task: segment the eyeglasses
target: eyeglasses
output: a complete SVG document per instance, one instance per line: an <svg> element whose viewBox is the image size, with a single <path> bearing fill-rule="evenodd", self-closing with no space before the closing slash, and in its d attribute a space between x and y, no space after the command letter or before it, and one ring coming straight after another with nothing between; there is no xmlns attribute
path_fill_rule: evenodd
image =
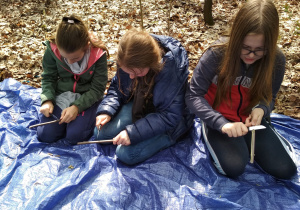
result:
<svg viewBox="0 0 300 210"><path fill-rule="evenodd" d="M253 51L246 48L242 47L241 54L244 55L248 55L252 53L256 56L260 57L264 55L267 50L265 49L259 50L255 50Z"/></svg>

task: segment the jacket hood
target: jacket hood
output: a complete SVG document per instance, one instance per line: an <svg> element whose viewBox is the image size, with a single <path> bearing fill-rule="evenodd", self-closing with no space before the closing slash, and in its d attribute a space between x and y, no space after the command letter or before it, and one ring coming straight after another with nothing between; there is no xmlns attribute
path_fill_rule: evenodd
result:
<svg viewBox="0 0 300 210"><path fill-rule="evenodd" d="M170 105L175 97L181 89L183 85L185 85L189 74L188 67L189 63L188 56L186 51L179 41L171 37L165 36L155 35L151 34L154 39L165 49L166 53L163 58L164 66L159 74L156 79L156 84L153 91L154 99L153 97L153 102L157 105L163 109ZM164 101L168 101L167 103Z"/></svg>
<svg viewBox="0 0 300 210"><path fill-rule="evenodd" d="M71 72L71 71L67 65L66 65L63 60L62 62L61 55L56 44L49 42L51 41L47 41L42 43L50 49L51 49L53 57L57 60L64 69ZM82 74L86 72L100 57L102 57L105 52L105 51L101 50L103 49L97 48L92 46L91 49L90 55L87 68L86 69L86 70L79 74Z"/></svg>
<svg viewBox="0 0 300 210"><path fill-rule="evenodd" d="M167 36L157 35L151 34L151 35L160 45L161 46L166 49L166 53L164 59L165 63L169 59L174 60L175 64L175 66L174 67L178 70L176 71L172 71L180 78L182 77L183 80L186 80L189 73L187 70L188 70L189 63L188 56L186 51L179 41L171 37Z"/></svg>

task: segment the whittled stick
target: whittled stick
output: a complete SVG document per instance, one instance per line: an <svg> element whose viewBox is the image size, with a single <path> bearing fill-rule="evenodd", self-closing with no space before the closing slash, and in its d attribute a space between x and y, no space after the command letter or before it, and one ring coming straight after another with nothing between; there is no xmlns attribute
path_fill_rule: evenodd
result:
<svg viewBox="0 0 300 210"><path fill-rule="evenodd" d="M250 163L254 163L254 158L255 154L254 149L255 151L255 130L252 130L251 143L251 152L250 159Z"/></svg>
<svg viewBox="0 0 300 210"><path fill-rule="evenodd" d="M48 124L55 123L60 121L60 119L58 119L56 120L47 122L33 125L29 127L29 129L40 126Z"/></svg>
<svg viewBox="0 0 300 210"><path fill-rule="evenodd" d="M102 143L112 143L113 141L113 139L109 139L111 140L104 140L94 141L90 141L78 142L77 145L87 144Z"/></svg>
<svg viewBox="0 0 300 210"><path fill-rule="evenodd" d="M255 147L255 130L267 129L266 128L266 127L262 125L256 125L258 126L253 126L249 127L249 131L253 132L252 133L251 140L251 146L250 159L250 163L254 163L254 159L255 153L254 155L255 151L254 153Z"/></svg>

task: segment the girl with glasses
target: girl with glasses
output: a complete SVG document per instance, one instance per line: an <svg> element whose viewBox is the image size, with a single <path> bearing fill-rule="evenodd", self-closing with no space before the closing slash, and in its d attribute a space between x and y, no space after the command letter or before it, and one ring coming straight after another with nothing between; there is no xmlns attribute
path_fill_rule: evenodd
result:
<svg viewBox="0 0 300 210"><path fill-rule="evenodd" d="M40 119L41 123L51 121L56 119L60 119L59 123L48 124L37 128L38 140L44 142L54 142L60 139L64 139L71 144L75 144L80 141L88 140L92 136L95 123L95 115L99 102L103 97L107 82L107 57L108 51L101 41L91 34L82 21L77 17L73 15L72 16L63 18L57 29L55 38L45 42L46 50L42 62L43 66L42 83L41 104L40 112L42 113Z"/></svg>
<svg viewBox="0 0 300 210"><path fill-rule="evenodd" d="M275 99L285 73L285 57L276 44L279 31L279 20L277 11L271 0L250 0L245 3L236 16L228 39L221 39L203 54L195 70L186 94L186 103L193 113L202 120L202 127L204 139L216 167L220 173L235 178L242 174L249 160L249 156L251 140L251 134L248 130L250 126L264 125L266 129L256 131L255 160L262 170L277 178L284 179L289 179L298 172L294 160L294 151L290 143L276 132L268 120L270 113L274 106Z"/></svg>

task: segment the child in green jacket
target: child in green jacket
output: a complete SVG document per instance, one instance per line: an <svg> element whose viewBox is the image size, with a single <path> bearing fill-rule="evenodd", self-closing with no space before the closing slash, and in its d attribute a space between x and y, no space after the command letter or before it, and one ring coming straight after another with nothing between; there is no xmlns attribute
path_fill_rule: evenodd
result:
<svg viewBox="0 0 300 210"><path fill-rule="evenodd" d="M107 82L107 49L99 40L95 38L89 33L87 28L80 19L73 15L69 17L64 17L58 27L55 39L44 43L47 47L43 59L42 89L41 100L42 104L40 110L41 114L40 121L42 123L54 120L59 118L59 123L52 123L37 127L38 140L44 142L53 142L64 138L70 143L75 144L80 141L88 140L92 136L95 123L95 115L97 107L103 97Z"/></svg>

